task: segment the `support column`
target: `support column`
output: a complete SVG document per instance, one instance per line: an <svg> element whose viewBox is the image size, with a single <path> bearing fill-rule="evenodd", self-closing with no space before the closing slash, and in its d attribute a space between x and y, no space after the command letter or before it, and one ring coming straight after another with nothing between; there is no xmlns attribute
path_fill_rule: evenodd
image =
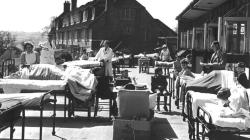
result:
<svg viewBox="0 0 250 140"><path fill-rule="evenodd" d="M180 32L180 36L179 36L180 38L181 39L177 41L181 44L178 45L178 49L183 48L183 35L184 37L183 32Z"/></svg>
<svg viewBox="0 0 250 140"><path fill-rule="evenodd" d="M208 38L207 34L208 30L208 26L207 23L204 23L204 46L203 46L205 50L207 47L207 36Z"/></svg>
<svg viewBox="0 0 250 140"><path fill-rule="evenodd" d="M222 17L218 17L218 35L217 33L218 37L217 35L217 41L220 42L221 46L222 44L221 45L222 42L222 22L223 24L222 20L223 22Z"/></svg>
<svg viewBox="0 0 250 140"><path fill-rule="evenodd" d="M190 33L189 35L189 30L187 30L187 50L190 46L189 45L189 37Z"/></svg>
<svg viewBox="0 0 250 140"><path fill-rule="evenodd" d="M192 49L195 49L195 41L196 37L195 32L196 34L196 29L197 28L193 27L192 34L192 42L191 46L192 44Z"/></svg>

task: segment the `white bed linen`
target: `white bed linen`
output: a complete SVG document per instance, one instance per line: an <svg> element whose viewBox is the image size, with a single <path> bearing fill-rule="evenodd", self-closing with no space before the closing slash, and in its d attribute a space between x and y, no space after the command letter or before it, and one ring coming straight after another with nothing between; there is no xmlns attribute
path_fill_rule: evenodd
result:
<svg viewBox="0 0 250 140"><path fill-rule="evenodd" d="M0 94L0 101L9 100L16 100L22 103L22 104L26 102L27 101L29 101L35 99L40 98L46 93L21 93L23 94L17 93L10 93L6 94ZM51 96L47 96L46 94L46 99L50 97ZM7 106L5 107L6 106L2 106L2 108L7 108ZM36 103L39 105L40 105L40 103Z"/></svg>
<svg viewBox="0 0 250 140"><path fill-rule="evenodd" d="M0 79L0 88L3 88L5 94L6 93L18 93L22 90L24 89L35 90L64 90L67 82L64 80L36 80L18 79Z"/></svg>
<svg viewBox="0 0 250 140"><path fill-rule="evenodd" d="M218 100L216 95L215 94L205 93L196 92L192 91L188 91L192 98L192 109L193 117L196 118L197 116L197 112L198 106L202 106L202 108L205 104L206 103L217 103Z"/></svg>
<svg viewBox="0 0 250 140"><path fill-rule="evenodd" d="M103 63L98 61L94 61L84 60L77 60L75 61L65 62L61 65L72 66L79 66L83 68L85 68L98 67L103 66Z"/></svg>
<svg viewBox="0 0 250 140"><path fill-rule="evenodd" d="M209 112L212 118L212 123L215 125L222 127L230 127L237 128L241 130L245 130L249 128L250 128L250 113L248 109L249 107L246 101L248 101L246 99L245 92L244 94L245 89L239 86L238 87L232 88L230 89L231 93L231 95L229 98L231 110L229 107L225 108L221 103L221 100L217 99L217 96L213 94L195 92L193 91L189 91L189 93L192 97L192 109L193 117L196 118L197 116L197 112L198 106L200 106L204 108L207 112ZM248 97L250 93L250 92L249 88L247 91ZM208 118L206 118L207 120L208 122Z"/></svg>
<svg viewBox="0 0 250 140"><path fill-rule="evenodd" d="M249 128L250 128L250 119L246 117L239 117L235 118L229 117L221 117L221 112L224 111L228 112L232 111L228 108L223 107L216 104L210 103L205 103L205 104L203 108L208 112L209 112L212 118L212 123L215 125L222 127L226 127L237 128L241 130L245 130Z"/></svg>

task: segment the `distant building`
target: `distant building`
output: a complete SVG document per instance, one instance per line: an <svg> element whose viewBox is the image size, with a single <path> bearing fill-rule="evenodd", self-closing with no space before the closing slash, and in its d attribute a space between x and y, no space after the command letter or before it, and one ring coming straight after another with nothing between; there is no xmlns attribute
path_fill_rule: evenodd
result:
<svg viewBox="0 0 250 140"><path fill-rule="evenodd" d="M77 7L77 0L71 0L71 5L69 1L64 2L64 12L55 19L54 24L49 35L49 39L55 43L57 47L62 48L69 49L73 54L82 49L79 48L84 48L88 49L97 50L99 49L99 45L101 40L106 39L111 40L113 49L118 50L126 49L136 53L144 51L150 52L157 47L157 37L162 36L178 36L175 32L164 24L158 19L154 19L142 5L135 0L95 0L91 1L84 5Z"/></svg>

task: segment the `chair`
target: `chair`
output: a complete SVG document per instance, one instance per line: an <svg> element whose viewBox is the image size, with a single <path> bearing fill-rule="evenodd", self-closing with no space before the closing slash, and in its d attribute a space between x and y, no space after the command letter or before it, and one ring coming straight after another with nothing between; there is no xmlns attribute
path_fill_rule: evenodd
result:
<svg viewBox="0 0 250 140"><path fill-rule="evenodd" d="M98 116L97 115L97 112L100 105L107 105L110 107L101 109L104 111L109 111L109 116L110 118L113 113L114 108L112 107L115 107L116 103L115 98L116 100L116 95L112 90L113 86L114 85L110 84L110 77L108 76L100 76L102 77L97 77L98 83L96 89L95 98L94 113L94 117ZM99 99L105 100L105 99L110 101L107 102L99 102Z"/></svg>
<svg viewBox="0 0 250 140"><path fill-rule="evenodd" d="M13 59L8 59L2 62L2 75L0 76L4 77L7 76L13 72L15 71L15 60Z"/></svg>
<svg viewBox="0 0 250 140"><path fill-rule="evenodd" d="M138 58L139 72L139 73L144 72L149 73L149 63L150 59L146 58L140 58L139 60Z"/></svg>
<svg viewBox="0 0 250 140"><path fill-rule="evenodd" d="M171 100L172 94L167 88L168 83L167 82L167 78L169 77L165 76L157 77L156 76L152 76L151 79L151 87L153 92L155 92L157 89L160 93L157 96L157 110L160 110L160 105L162 105L162 103L163 103L165 111L168 111L167 106L169 106L169 110L171 113ZM164 101L162 101L160 100L160 96L164 96ZM165 81L165 83L162 82Z"/></svg>

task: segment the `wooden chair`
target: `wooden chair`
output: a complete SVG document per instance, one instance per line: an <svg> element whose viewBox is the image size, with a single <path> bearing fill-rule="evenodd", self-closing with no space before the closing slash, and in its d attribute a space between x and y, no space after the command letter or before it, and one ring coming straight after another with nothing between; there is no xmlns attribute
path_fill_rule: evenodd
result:
<svg viewBox="0 0 250 140"><path fill-rule="evenodd" d="M95 98L94 113L94 118L95 116L96 118L99 107L104 105L108 105L108 108L102 108L102 111L109 111L109 116L110 118L113 113L113 107L116 102L115 100L116 96L116 95L112 90L113 86L114 85L110 84L110 77L106 76L100 76L102 77L97 77L98 83L97 87L96 88ZM106 100L108 100L108 102L100 102L99 99Z"/></svg>
<svg viewBox="0 0 250 140"><path fill-rule="evenodd" d="M163 103L165 111L170 111L171 113L171 101L172 93L168 91L170 90L167 89L167 82L166 85L163 85L159 84L159 83L156 77L154 76L152 76L151 79L151 85L153 93L155 91L156 91L157 88L160 92L157 96L157 110L160 110L160 105L162 105ZM164 101L162 101L160 100L160 96L164 96ZM168 77L166 76L161 77L166 79L164 80L167 80ZM169 106L169 109L167 109L167 106ZM164 95L163 92L166 92Z"/></svg>

